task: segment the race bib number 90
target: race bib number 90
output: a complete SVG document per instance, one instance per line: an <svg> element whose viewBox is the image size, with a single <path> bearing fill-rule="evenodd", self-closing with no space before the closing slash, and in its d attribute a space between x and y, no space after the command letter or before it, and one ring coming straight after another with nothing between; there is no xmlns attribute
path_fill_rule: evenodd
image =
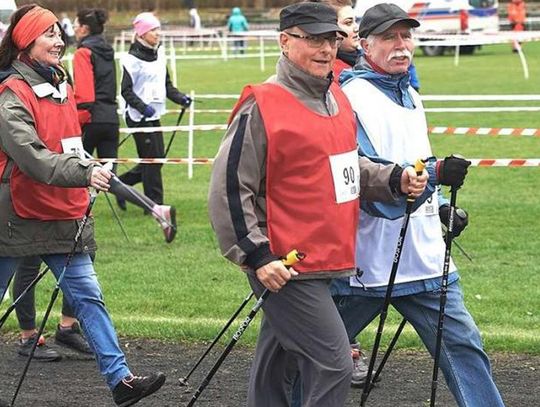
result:
<svg viewBox="0 0 540 407"><path fill-rule="evenodd" d="M348 202L358 198L360 190L360 175L357 150L354 150L349 152L330 156L329 158L335 191L336 203L342 203Z"/></svg>
<svg viewBox="0 0 540 407"><path fill-rule="evenodd" d="M78 155L82 159L84 159L84 150L81 137L72 137L70 138L66 138L61 140L62 147L64 153L74 154Z"/></svg>

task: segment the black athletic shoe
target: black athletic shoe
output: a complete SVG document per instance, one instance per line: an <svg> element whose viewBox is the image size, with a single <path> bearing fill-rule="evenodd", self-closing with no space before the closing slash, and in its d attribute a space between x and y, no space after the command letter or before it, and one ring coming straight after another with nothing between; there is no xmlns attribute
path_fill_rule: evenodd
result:
<svg viewBox="0 0 540 407"><path fill-rule="evenodd" d="M75 322L71 328L62 328L58 324L55 335L55 342L60 345L65 346L76 351L81 353L94 355L89 346L87 341L82 332L78 323L79 322Z"/></svg>
<svg viewBox="0 0 540 407"><path fill-rule="evenodd" d="M49 362L58 361L62 359L62 355L60 353L46 345L43 335L39 340L33 356L33 359L44 362ZM31 351L33 344L37 339L37 333L32 335L32 336L25 340L21 339L19 343L18 354L22 356L28 357Z"/></svg>
<svg viewBox="0 0 540 407"><path fill-rule="evenodd" d="M161 388L165 381L166 377L164 373L159 372L151 375L142 377L140 376L133 376L124 378L114 389L112 392L114 401L118 406L123 407L131 406L146 397L152 394Z"/></svg>

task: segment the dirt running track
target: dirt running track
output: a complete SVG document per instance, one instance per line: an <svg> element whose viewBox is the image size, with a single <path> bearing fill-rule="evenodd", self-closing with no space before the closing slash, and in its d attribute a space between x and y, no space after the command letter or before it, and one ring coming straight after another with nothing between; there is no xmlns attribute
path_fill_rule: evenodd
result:
<svg viewBox="0 0 540 407"><path fill-rule="evenodd" d="M15 406L50 407L99 407L114 406L109 392L98 373L94 362L78 360L71 356L58 363L45 363L33 362ZM140 340L131 341L124 339L122 343L133 371L142 373L157 370L165 372L168 377L166 384L158 393L140 402L137 406L167 407L172 406L185 406L191 398L194 389L180 386L178 379L186 374L205 348L201 345L174 344ZM371 393L368 406L400 407L427 406L430 389L432 363L424 352L402 352L393 355L377 388ZM540 407L540 356L505 354L492 354L494 375L507 407ZM195 406L208 407L235 407L245 405L246 387L252 350L240 347L234 349L197 402ZM10 400L23 367L25 359L16 354L15 340L14 336L0 336L0 398ZM439 385L437 403L438 407L452 407L456 406L443 382ZM352 388L346 407L359 406L361 390ZM203 363L202 369L195 372L190 383L197 387L210 365Z"/></svg>

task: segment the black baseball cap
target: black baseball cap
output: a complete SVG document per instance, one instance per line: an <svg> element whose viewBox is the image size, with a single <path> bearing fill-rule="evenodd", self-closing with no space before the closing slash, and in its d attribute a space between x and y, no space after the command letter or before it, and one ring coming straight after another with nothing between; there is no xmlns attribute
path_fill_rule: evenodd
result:
<svg viewBox="0 0 540 407"><path fill-rule="evenodd" d="M337 32L347 38L347 33L340 28L337 23L337 13L333 8L324 4L309 2L303 2L287 6L280 11L280 32L292 27L298 27L307 33L313 35L317 35L332 32Z"/></svg>
<svg viewBox="0 0 540 407"><path fill-rule="evenodd" d="M410 18L404 10L395 4L387 3L383 3L374 6L368 9L363 16L360 22L359 29L359 38L366 38L371 34L381 34L398 22L405 22L409 24L411 28L420 26L420 23L416 19Z"/></svg>

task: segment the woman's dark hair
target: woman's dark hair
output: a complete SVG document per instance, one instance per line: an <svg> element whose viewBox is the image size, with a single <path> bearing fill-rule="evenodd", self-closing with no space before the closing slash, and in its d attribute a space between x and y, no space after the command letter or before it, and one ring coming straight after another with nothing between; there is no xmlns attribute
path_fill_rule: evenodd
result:
<svg viewBox="0 0 540 407"><path fill-rule="evenodd" d="M91 35L99 34L103 33L104 29L104 23L108 20L108 16L106 10L99 8L94 8L90 9L83 9L77 12L77 17L79 25L84 25L88 26Z"/></svg>
<svg viewBox="0 0 540 407"><path fill-rule="evenodd" d="M35 4L24 5L20 7L11 15L10 24L0 44L0 70L8 68L17 57L20 52L28 53L35 43L33 42L22 51L18 50L12 38L13 32L16 26L23 16L38 5L34 3ZM63 42L67 45L67 36L59 23L56 23L60 29ZM66 47L64 47L61 52L61 57L63 56Z"/></svg>

